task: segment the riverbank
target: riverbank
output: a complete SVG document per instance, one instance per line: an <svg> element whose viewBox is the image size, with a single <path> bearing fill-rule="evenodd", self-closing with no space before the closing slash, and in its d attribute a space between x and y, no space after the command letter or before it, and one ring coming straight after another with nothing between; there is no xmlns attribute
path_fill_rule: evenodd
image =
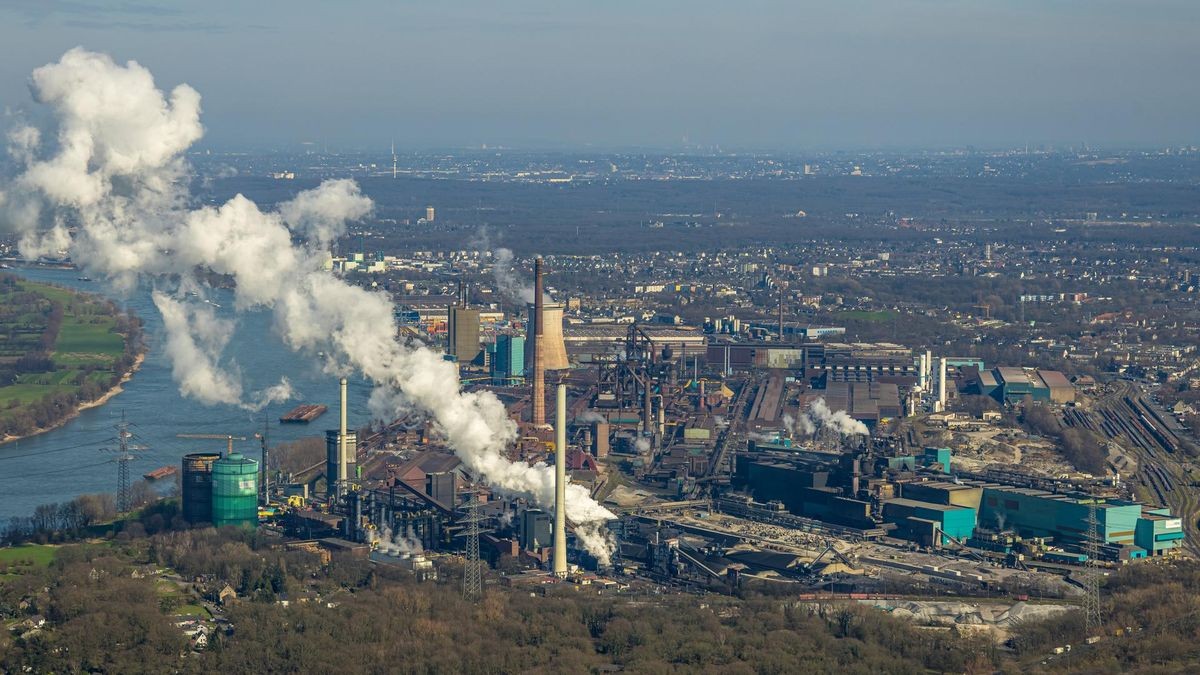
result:
<svg viewBox="0 0 1200 675"><path fill-rule="evenodd" d="M143 362L145 350L141 322L134 314L121 309L113 302L97 294L8 274L0 274L0 304L5 310L0 317L0 374L0 443L6 443L40 434L59 427L83 410L101 405L123 390L123 386Z"/></svg>
<svg viewBox="0 0 1200 675"><path fill-rule="evenodd" d="M173 374L172 362L160 347L165 328L153 300L149 284L119 298L121 312L138 317L148 350L143 363L121 392L104 405L81 411L68 425L0 447L0 493L0 524L13 517L28 518L39 504L66 503L81 495L114 491L118 472L110 457L96 449L112 446L113 426L124 411L143 450L132 454L128 469L136 477L163 465L178 466L181 457L205 446L176 439L179 433L244 434L262 430L262 416L268 418L271 443L299 440L315 433L310 425L277 424L276 418L296 403L273 404L254 417L232 404L204 405L183 396ZM273 311L251 311L235 317L233 293L219 288L211 294L217 319L237 319L243 339L228 344L226 358L239 364L248 390L259 390L278 382L281 374L287 374L300 400L325 405L333 412L339 407L340 393L336 378L331 378L318 365L299 358L291 350L279 348ZM104 293L104 285L80 280L78 271L39 269L13 270L33 282L56 285L89 294ZM354 429L370 423L369 400L373 387L356 377L349 382L349 423ZM118 368L105 371L106 380L86 398L96 400L135 359L132 353ZM68 345L70 353L95 351L93 347ZM0 409L8 399L0 396Z"/></svg>
<svg viewBox="0 0 1200 675"><path fill-rule="evenodd" d="M82 411L103 405L117 395L124 391L124 385L129 382L144 362L146 350L142 349L136 356L129 369L123 373L118 382L96 399L78 404L73 411L65 415L54 423L47 426L37 428L27 434L17 435L7 435L0 438L0 446L16 441L30 438L59 428L77 417Z"/></svg>

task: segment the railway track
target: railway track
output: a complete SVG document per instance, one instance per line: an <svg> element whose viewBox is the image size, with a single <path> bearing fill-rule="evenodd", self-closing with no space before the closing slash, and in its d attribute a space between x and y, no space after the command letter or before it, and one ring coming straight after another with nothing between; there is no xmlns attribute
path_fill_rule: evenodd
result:
<svg viewBox="0 0 1200 675"><path fill-rule="evenodd" d="M1191 555L1200 557L1200 494L1189 478L1189 461L1180 450L1179 424L1145 399L1140 391L1132 387L1122 387L1097 403L1093 411L1070 409L1064 411L1063 422L1066 426L1093 431L1121 444L1138 456L1138 469L1136 478L1159 504L1170 507L1183 521L1187 537L1183 545Z"/></svg>

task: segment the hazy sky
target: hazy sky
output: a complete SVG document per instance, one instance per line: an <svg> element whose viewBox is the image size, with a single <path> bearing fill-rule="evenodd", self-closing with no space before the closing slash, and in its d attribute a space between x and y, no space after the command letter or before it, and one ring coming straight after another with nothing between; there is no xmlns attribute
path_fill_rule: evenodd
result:
<svg viewBox="0 0 1200 675"><path fill-rule="evenodd" d="M725 148L808 149L1022 144L1043 142L1136 145L1200 143L1200 0L843 0L807 1L505 0L338 0L156 0L0 0L0 104L9 114L34 115L27 84L30 71L78 45L148 66L164 89L185 81L201 91L208 147L230 148L248 144L290 146L305 141L384 149L392 137L405 148L452 147L484 144L529 147L680 147L684 142Z"/></svg>

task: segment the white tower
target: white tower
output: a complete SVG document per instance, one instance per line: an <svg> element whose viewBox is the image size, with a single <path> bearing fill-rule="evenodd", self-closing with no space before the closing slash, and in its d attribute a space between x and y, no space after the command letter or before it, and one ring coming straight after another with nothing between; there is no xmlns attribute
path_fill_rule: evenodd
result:
<svg viewBox="0 0 1200 675"><path fill-rule="evenodd" d="M940 408L944 411L947 399L946 381L947 369L947 361L946 357L940 357L939 362L938 389L938 400Z"/></svg>
<svg viewBox="0 0 1200 675"><path fill-rule="evenodd" d="M565 499L566 475L566 410L567 404L566 385L560 383L557 388L555 435L555 497L552 570L554 575L564 579L567 575Z"/></svg>
<svg viewBox="0 0 1200 675"><path fill-rule="evenodd" d="M348 470L347 436L348 438L347 419L347 379L343 377L340 381L340 408L339 445L339 457L338 476L339 488L342 492L347 490Z"/></svg>

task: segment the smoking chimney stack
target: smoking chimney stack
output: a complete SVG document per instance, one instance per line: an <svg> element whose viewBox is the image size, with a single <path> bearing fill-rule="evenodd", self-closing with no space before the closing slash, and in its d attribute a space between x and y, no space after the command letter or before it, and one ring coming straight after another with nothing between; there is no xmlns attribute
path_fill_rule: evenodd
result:
<svg viewBox="0 0 1200 675"><path fill-rule="evenodd" d="M533 326L534 332L532 343L533 368L532 399L532 416L531 420L534 425L542 425L546 424L545 407L545 374L544 357L545 347L543 343L544 327L544 318L543 259L539 256L535 261L535 270Z"/></svg>
<svg viewBox="0 0 1200 675"><path fill-rule="evenodd" d="M567 398L566 385L560 383L557 387L555 438L555 499L552 571L554 575L564 579L567 575L565 500L566 474L566 454Z"/></svg>

